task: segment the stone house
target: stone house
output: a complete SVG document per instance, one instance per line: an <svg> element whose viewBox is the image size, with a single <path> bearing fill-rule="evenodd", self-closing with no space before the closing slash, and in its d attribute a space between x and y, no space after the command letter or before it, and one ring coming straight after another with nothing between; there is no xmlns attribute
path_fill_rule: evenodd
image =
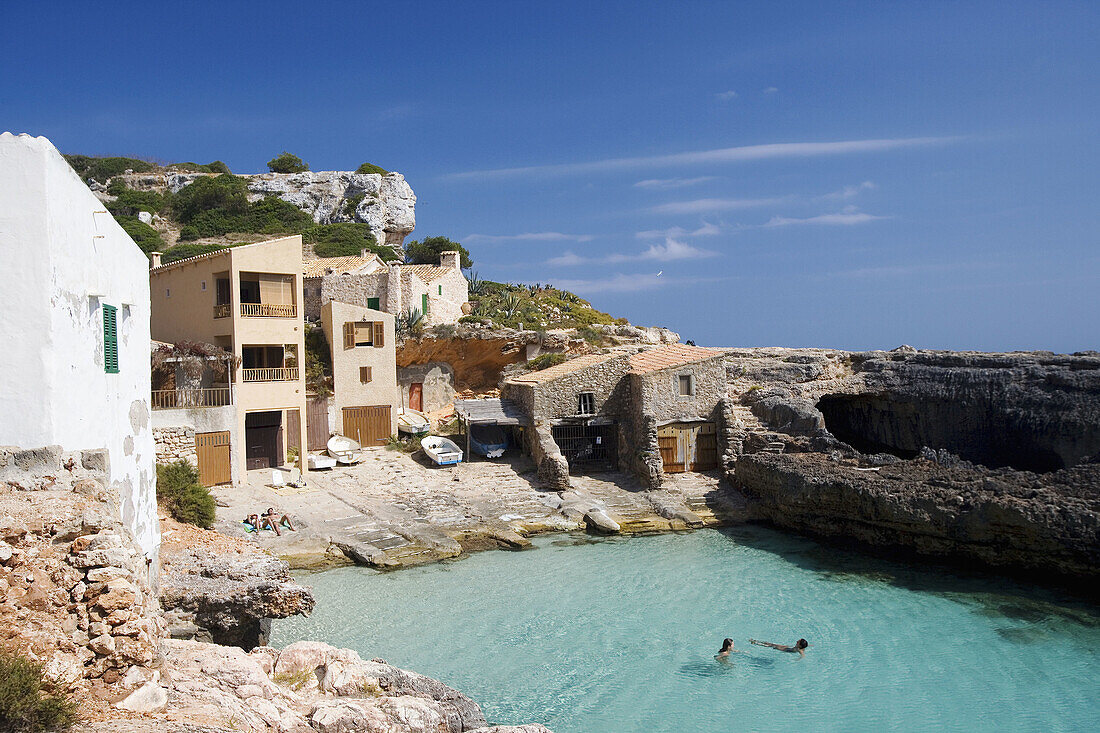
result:
<svg viewBox="0 0 1100 733"><path fill-rule="evenodd" d="M46 138L0 133L0 264L8 275L3 292L9 316L0 328L5 340L7 365L0 389L0 445L16 450L12 465L5 459L1 468L12 470L36 464L53 473L43 478L63 483L82 471L92 472L104 483L110 508L130 531L151 569L155 570L160 537L155 494L155 458L150 412L148 259Z"/></svg>
<svg viewBox="0 0 1100 733"><path fill-rule="evenodd" d="M355 439L365 447L383 445L389 437L397 433L397 415L401 405L401 397L397 387L395 347L395 320L393 315L381 311L329 300L322 308L322 326L331 349L334 391L330 402L334 418L332 424L336 432Z"/></svg>
<svg viewBox="0 0 1100 733"><path fill-rule="evenodd" d="M461 270L459 252L442 252L440 265L418 265L384 262L365 251L359 257L325 258L305 262L306 319L319 322L321 306L330 301L337 301L382 311L398 317L410 309L422 313L428 326L457 323L468 300L468 283Z"/></svg>
<svg viewBox="0 0 1100 733"><path fill-rule="evenodd" d="M247 470L281 467L306 452L306 384L301 361L304 357L301 237L297 235L218 251L161 266L157 254L147 275L150 284L152 337L166 343L190 342L215 345L233 355L235 365L219 382L176 385L177 390L188 390L188 394L156 396L153 409L168 411L155 419L162 444L180 431L194 431L198 468L204 485L244 482Z"/></svg>
<svg viewBox="0 0 1100 733"><path fill-rule="evenodd" d="M650 487L659 487L664 473L717 469L730 422L726 397L724 351L676 344L635 353L616 352L582 356L544 370L509 378L502 384L501 397L517 403L534 426L527 439L543 480L567 486L569 471L628 469Z"/></svg>

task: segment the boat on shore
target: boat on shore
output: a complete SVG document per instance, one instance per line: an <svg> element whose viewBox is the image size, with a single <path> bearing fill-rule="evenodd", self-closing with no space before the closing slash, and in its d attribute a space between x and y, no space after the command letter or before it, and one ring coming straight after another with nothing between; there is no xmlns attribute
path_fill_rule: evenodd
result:
<svg viewBox="0 0 1100 733"><path fill-rule="evenodd" d="M426 454L438 465L454 465L460 463L463 458L463 451L452 441L441 436L429 436L421 439L421 446Z"/></svg>
<svg viewBox="0 0 1100 733"><path fill-rule="evenodd" d="M397 418L398 432L410 435L423 435L429 432L431 425L427 417L421 412L407 408L401 408L398 413Z"/></svg>
<svg viewBox="0 0 1100 733"><path fill-rule="evenodd" d="M342 464L351 464L358 463L362 458L363 453L361 446L357 441L342 435L333 435L329 440L327 444L327 453L338 462Z"/></svg>
<svg viewBox="0 0 1100 733"><path fill-rule="evenodd" d="M470 447L472 452L490 459L501 457L508 446L508 439L503 429L497 425L472 425L470 429Z"/></svg>

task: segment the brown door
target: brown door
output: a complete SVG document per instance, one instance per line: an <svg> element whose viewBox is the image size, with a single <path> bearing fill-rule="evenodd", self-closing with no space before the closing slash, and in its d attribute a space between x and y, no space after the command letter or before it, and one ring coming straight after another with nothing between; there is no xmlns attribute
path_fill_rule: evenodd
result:
<svg viewBox="0 0 1100 733"><path fill-rule="evenodd" d="M287 438L286 447L288 452L292 449L299 449L301 446L301 435L300 410L286 410L286 432Z"/></svg>
<svg viewBox="0 0 1100 733"><path fill-rule="evenodd" d="M311 396L307 398L307 444L308 450L322 450L326 448L330 432L328 418L328 401L326 397Z"/></svg>
<svg viewBox="0 0 1100 733"><path fill-rule="evenodd" d="M691 465L691 471L705 471L717 468L718 464L717 436L715 423L707 422L698 425L695 429L695 442L694 461Z"/></svg>
<svg viewBox="0 0 1100 733"><path fill-rule="evenodd" d="M411 383L409 389L409 409L417 411L423 411L423 383Z"/></svg>
<svg viewBox="0 0 1100 733"><path fill-rule="evenodd" d="M384 406L344 407L342 412L343 422L343 434L357 441L364 447L376 446L385 444L391 434L391 423L390 406Z"/></svg>
<svg viewBox="0 0 1100 733"><path fill-rule="evenodd" d="M686 471L686 462L684 456L683 443L679 424L671 424L658 428L658 438L663 468L664 473L679 473Z"/></svg>
<svg viewBox="0 0 1100 733"><path fill-rule="evenodd" d="M282 411L270 411L268 412L250 413L246 414L245 442L246 458L246 468L250 470L280 466L283 462L283 458L279 455L281 442L280 438L282 415Z"/></svg>
<svg viewBox="0 0 1100 733"><path fill-rule="evenodd" d="M200 484L207 487L231 482L230 453L230 432L226 431L219 432L196 433L195 440Z"/></svg>

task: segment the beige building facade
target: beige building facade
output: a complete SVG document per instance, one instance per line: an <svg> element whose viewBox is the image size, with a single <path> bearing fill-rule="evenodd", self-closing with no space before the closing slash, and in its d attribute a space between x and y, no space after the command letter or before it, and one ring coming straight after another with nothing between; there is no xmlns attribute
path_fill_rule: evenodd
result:
<svg viewBox="0 0 1100 733"><path fill-rule="evenodd" d="M195 432L201 474L204 461L217 466L215 483L242 482L246 471L288 464L288 453L303 453L302 437L306 435L302 245L300 235L258 243L236 247L164 265L155 256L150 276L152 339L169 343L185 341L214 344L232 353L237 363L223 382L199 389L220 390L234 407L236 430ZM206 397L200 394L200 405L189 410L201 410Z"/></svg>
<svg viewBox="0 0 1100 733"><path fill-rule="evenodd" d="M395 337L395 320L393 315L379 310L333 301L322 306L321 321L332 355L334 393L332 399L335 432L355 439L365 447L381 445L397 431L397 415L401 405L396 376Z"/></svg>

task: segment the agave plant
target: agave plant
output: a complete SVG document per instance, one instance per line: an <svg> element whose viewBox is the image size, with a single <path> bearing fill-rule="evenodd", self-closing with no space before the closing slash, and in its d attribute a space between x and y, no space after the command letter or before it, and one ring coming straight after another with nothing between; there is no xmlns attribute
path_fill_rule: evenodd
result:
<svg viewBox="0 0 1100 733"><path fill-rule="evenodd" d="M423 314L418 308L408 308L395 318L395 329L399 337L403 338L409 336L413 336L421 334L424 327Z"/></svg>
<svg viewBox="0 0 1100 733"><path fill-rule="evenodd" d="M476 271L471 271L468 281L468 292L470 296L481 296L486 294L487 289L485 280L481 279Z"/></svg>

